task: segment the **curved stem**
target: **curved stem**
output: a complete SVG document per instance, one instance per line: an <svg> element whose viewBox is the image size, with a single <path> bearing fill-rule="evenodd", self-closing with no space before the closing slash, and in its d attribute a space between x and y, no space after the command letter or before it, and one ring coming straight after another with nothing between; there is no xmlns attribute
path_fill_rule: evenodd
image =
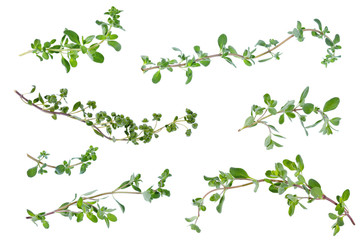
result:
<svg viewBox="0 0 364 240"><path fill-rule="evenodd" d="M27 157L36 162L42 165L44 164L46 163L44 163L40 160L39 160L28 154L27 153ZM69 167L72 168L76 166L80 165L84 162L81 161L75 164L70 165ZM46 164L46 166L50 168L54 168L54 169L57 167L52 165Z"/></svg>
<svg viewBox="0 0 364 240"><path fill-rule="evenodd" d="M36 104L33 103L29 104L28 103L29 100L22 94L15 90L15 93L20 97L23 102L36 108L43 112L53 115L62 115L79 121L85 123L88 119L82 119L76 116L71 115L76 113L78 112L71 113L73 114L67 113L54 111L50 111L42 108ZM90 126L92 128L97 132L103 137L109 140L114 141L129 141L128 137L120 138L117 139L109 136L102 132L99 127L98 127L95 124ZM176 120L171 122L156 130L154 130L153 134L157 133L161 131L168 125L173 124L171 123L185 122L184 117L181 117ZM140 140L140 137L138 137L137 140Z"/></svg>
<svg viewBox="0 0 364 240"><path fill-rule="evenodd" d="M76 51L78 52L82 50L79 48L71 48L63 49L65 48L59 49L55 49L47 48L46 50L50 51L54 53L55 52L60 53L65 52ZM104 39L94 45L88 48L88 50L94 49L95 48L101 45L106 39ZM19 56L23 56L27 54L32 53L34 51L38 51L36 50L30 50L23 53L19 54ZM105 35L106 36L108 35L112 28L112 26L111 25L108 31Z"/></svg>
<svg viewBox="0 0 364 240"><path fill-rule="evenodd" d="M232 56L243 59L248 59L246 60L252 59L256 59L261 57L269 53L270 53L282 45L289 40L295 36L292 33L291 35L281 42L274 47L252 58L247 58L240 54L229 53L228 56ZM208 56L201 58L196 59L195 62L199 62L206 59L209 59L217 57L221 57L223 55L220 53L218 54L208 55ZM177 64L173 64L166 66L171 68L180 67L184 67L188 64L186 63L181 63ZM159 66L154 66L152 67L146 68L142 68L140 69L144 72L150 71L148 70L158 69L161 67ZM320 31L315 29L302 29L302 31L316 32L320 34L322 34L324 33ZM323 35L324 37L329 39L330 40L331 40L327 35Z"/></svg>
<svg viewBox="0 0 364 240"><path fill-rule="evenodd" d="M103 193L88 197L83 197L83 200L93 200L96 198L107 195L120 194L142 194L141 192L137 192L121 191L114 191L110 192L107 192ZM69 207L77 203L77 201L74 201L70 203L53 211L49 212L44 214L44 216L52 215L52 214L61 212L65 210ZM27 216L26 219L30 219L32 218L31 216Z"/></svg>
<svg viewBox="0 0 364 240"><path fill-rule="evenodd" d="M270 114L266 116L264 116L267 111L265 111L260 118L255 121L251 124L247 126L241 127L243 128L238 129L238 133L239 132L246 128L249 128L257 124L262 122L262 120L266 120L265 119L270 117L274 115L272 114ZM302 111L303 109L296 108L292 110L293 112ZM275 115L279 114L284 112L284 110L280 110L282 111L278 111Z"/></svg>
<svg viewBox="0 0 364 240"><path fill-rule="evenodd" d="M33 103L31 104L28 105L30 105L38 109L43 112L54 115L62 115L79 121L84 123L87 121L82 119L81 119L72 115L68 113L53 111L49 111L44 109ZM113 140L112 138L106 135L97 127L93 125L91 127L96 131L109 140ZM24 102L28 104L28 100L29 101L28 99L24 97L24 95L15 90L15 93L20 96L20 97L23 101ZM117 141L125 141L128 139L121 139Z"/></svg>
<svg viewBox="0 0 364 240"><path fill-rule="evenodd" d="M214 192L219 191L221 190L226 191L230 189L235 189L245 187L254 184L254 182L250 179L234 179L237 180L246 180L251 181L251 182L239 185L228 187L217 188L209 191L202 197L203 201L209 195ZM325 195L323 194L321 199L323 200L326 200L335 205L335 206L339 204L333 200ZM345 209L345 216L347 216L350 220L353 225L355 225L355 223L353 219L350 215L346 207ZM268 179L271 181L276 183L279 182L284 183L282 182L288 183L287 181L272 179ZM196 217L195 224L196 224L200 216L200 210L198 207L197 219ZM294 184L293 186L301 189L305 189L300 185ZM258 179L260 180L255 180L260 183L262 182L265 182L265 179ZM319 200L321 200L320 199L316 199Z"/></svg>

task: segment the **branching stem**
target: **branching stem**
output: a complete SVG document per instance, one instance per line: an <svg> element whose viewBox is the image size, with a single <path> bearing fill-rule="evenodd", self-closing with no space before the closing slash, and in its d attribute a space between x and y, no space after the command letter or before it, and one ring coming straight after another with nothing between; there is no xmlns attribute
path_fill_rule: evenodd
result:
<svg viewBox="0 0 364 240"><path fill-rule="evenodd" d="M261 57L269 53L270 53L282 45L290 39L294 37L294 36L292 33L291 35L281 42L274 47L258 55L253 57L254 58L244 57L243 55L239 54L229 53L228 56L233 56L239 58L248 60L251 59L256 59ZM222 52L218 54L209 55L207 56L202 58L198 58L194 61L196 62L199 62L206 59L209 59L222 56ZM331 40L327 35L323 34L324 33L320 31L315 29L302 29L302 31L306 31L319 33L319 34L324 36L324 37L329 39L331 42ZM186 63L181 63L177 64L173 64L166 66L172 68L180 67L184 67L188 64ZM140 69L144 72L150 71L148 70L158 69L161 67L159 66L154 66L152 67L146 68L142 68Z"/></svg>

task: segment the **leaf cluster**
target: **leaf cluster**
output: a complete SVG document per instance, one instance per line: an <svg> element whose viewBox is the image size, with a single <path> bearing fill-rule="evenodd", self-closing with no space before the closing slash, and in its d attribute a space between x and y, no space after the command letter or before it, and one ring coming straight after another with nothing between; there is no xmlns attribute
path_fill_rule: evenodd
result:
<svg viewBox="0 0 364 240"><path fill-rule="evenodd" d="M131 142L134 144L139 144L139 142L148 143L154 138L158 138L160 136L157 134L165 128L167 132L173 132L178 130L179 126L182 126L186 128L185 136L191 136L192 130L198 127L196 120L197 114L187 108L186 111L186 115L180 117L176 116L173 121L157 129L158 122L161 121L162 115L160 114L154 113L151 121L155 123L150 126L148 118L144 118L141 124L137 125L134 120L127 116L113 112L109 114L105 111L94 112L97 106L95 101L89 101L86 103L77 102L69 106L66 100L68 94L68 90L64 88L60 90L58 94L51 94L43 96L40 92L38 96L31 100L25 98L23 94L16 92L22 99L26 103L39 109L44 112L51 114L53 119L56 120L58 115L62 115L82 122L93 129L95 134L113 141L126 141ZM125 137L121 138L116 138L113 132L122 127ZM34 85L30 93L35 93L35 87ZM191 128L186 126L191 124Z"/></svg>
<svg viewBox="0 0 364 240"><path fill-rule="evenodd" d="M264 120L272 116L278 116L278 122L281 126L287 120L291 121L296 118L299 120L307 136L308 134L308 129L316 126L322 122L322 126L319 132L323 134L331 135L336 130L334 126L339 126L341 118L335 117L330 119L327 115L327 112L334 110L338 107L340 100L338 97L331 98L324 104L323 109L311 103L305 102L309 91L309 87L306 87L302 93L297 103L293 100L287 101L284 105L277 109L277 100L273 100L268 93L263 96L264 102L266 106L262 107L254 104L251 108L251 112L250 116L246 118L244 125L239 131L240 131L246 128L251 128L256 126L259 124L265 125L269 130L269 134L266 138L264 144L267 149L272 149L274 146L279 147L283 147L272 137L283 138L285 137L279 135L276 127ZM306 124L307 117L313 113L319 115L320 119L307 127Z"/></svg>
<svg viewBox="0 0 364 240"><path fill-rule="evenodd" d="M110 16L109 17L106 22L97 20L95 23L101 27L102 33L97 35L90 35L86 37L80 35L74 31L66 28L63 33L63 36L57 44L57 39L52 39L51 41L47 41L42 44L41 40L35 39L33 43L31 43L31 52L37 56L41 61L51 59L53 59L53 54L61 54L61 63L65 68L67 73L73 68L77 67L78 61L79 53L85 54L89 56L91 60L97 63L104 63L104 56L98 50L101 44L106 41L108 45L115 49L117 51L121 51L121 44L117 41L118 35L111 32L112 28L118 28L124 30L120 24L119 15L122 11L115 8L116 7L111 7L108 11L103 14ZM95 38L100 42L94 42Z"/></svg>

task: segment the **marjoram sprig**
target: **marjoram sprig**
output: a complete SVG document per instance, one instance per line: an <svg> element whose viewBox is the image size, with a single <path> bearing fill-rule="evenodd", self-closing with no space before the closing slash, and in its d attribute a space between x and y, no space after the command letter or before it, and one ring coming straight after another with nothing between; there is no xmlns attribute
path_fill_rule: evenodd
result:
<svg viewBox="0 0 364 240"><path fill-rule="evenodd" d="M339 97L334 97L327 101L322 109L311 103L306 103L306 98L309 91L309 87L306 87L302 93L299 101L296 105L294 100L288 100L280 109L276 109L277 101L272 99L268 93L263 96L266 107L261 107L257 105L253 105L251 109L251 115L246 119L243 127L237 131L240 131L246 128L251 128L256 126L259 124L265 125L269 129L269 134L265 140L265 146L268 150L273 148L274 146L278 147L282 147L282 145L272 139L273 137L284 138L283 136L279 135L276 127L268 123L266 119L272 116L279 116L279 124L283 124L286 119L291 120L297 117L301 123L301 124L307 136L308 134L307 129L312 128L323 122L320 132L325 135L325 134L329 135L333 134L333 130L336 131L333 127L339 125L341 118L337 117L329 118L326 113L337 108L340 102ZM305 127L306 117L312 113L318 114L321 118L313 124Z"/></svg>
<svg viewBox="0 0 364 240"><path fill-rule="evenodd" d="M77 58L79 57L79 53L86 54L91 58L91 60L97 63L104 63L104 57L98 50L101 44L106 41L108 45L115 49L117 51L121 51L121 44L115 40L118 38L117 34L112 33L112 28L118 28L124 30L120 24L119 15L122 11L115 8L116 7L112 7L104 14L109 16L106 22L97 20L96 24L101 26L102 33L98 35L90 35L86 37L80 37L76 32L66 28L63 33L64 34L59 43L60 44L56 44L57 40L53 39L50 41L46 41L43 45L39 39L35 39L31 46L31 48L33 49L19 55L22 56L31 53L35 54L41 61L51 59L53 59L53 54L61 54L61 63L65 67L67 74L70 70L72 66L74 69L78 64ZM100 42L93 42L96 38Z"/></svg>
<svg viewBox="0 0 364 240"><path fill-rule="evenodd" d="M31 178L38 174L42 175L48 172L45 168L51 168L55 169L55 174L61 175L65 173L70 176L71 174L71 170L76 166L81 165L80 170L80 175L86 172L87 168L91 165L92 161L96 161L97 157L96 152L99 148L91 146L87 149L85 154L81 154L81 156L72 158L68 161L63 161L63 163L56 166L51 165L44 162L50 154L45 151L40 152L40 155L36 158L28 154L27 153L27 157L36 162L38 164L34 167L30 168L27 172L27 176ZM78 160L78 162L72 164L72 160Z"/></svg>
<svg viewBox="0 0 364 240"><path fill-rule="evenodd" d="M154 138L158 138L159 137L158 133L165 129L170 133L178 130L179 126L186 128L185 136L191 136L192 132L191 128L196 129L198 125L196 121L197 114L186 108L186 114L182 117L176 116L173 121L161 127L157 128L158 122L161 121L162 115L154 112L152 121L155 122L152 126L147 124L150 120L144 118L139 126L129 117L126 117L122 114L117 114L113 111L110 115L105 111L100 111L96 113L90 112L97 108L95 101L88 101L85 105L78 101L72 107L68 106L66 99L68 94L68 90L64 88L59 90L59 94L52 94L43 96L42 94L38 93L37 97L32 100L28 99L22 94L15 90L23 102L32 106L45 113L51 114L53 119L56 120L58 116L64 116L84 123L88 126L92 128L95 133L100 136L114 142L119 141L124 141L131 142L137 145L139 142L148 143ZM112 133L119 128L123 128L125 137L116 138ZM35 92L36 87L34 85L32 89L28 94ZM187 125L191 125L190 129Z"/></svg>
<svg viewBox="0 0 364 240"><path fill-rule="evenodd" d="M320 39L324 39L326 44L328 47L326 56L321 63L327 67L328 64L336 61L340 56L336 55L336 50L341 49L341 46L337 44L340 42L340 37L337 33L332 40L328 35L330 32L327 26L323 28L320 20L314 19L318 26L318 29L308 29L304 28L299 20L297 23L297 27L287 33L291 34L280 43L274 39L270 39L267 41L259 40L253 49L249 47L242 52L244 53L238 53L236 49L232 46L227 44L227 37L224 33L219 36L217 41L220 51L219 53L210 55L207 53L201 50L200 46L194 46L195 55L190 56L182 52L179 48L173 47L172 50L179 52L178 59L163 58L155 64L145 55L141 56L143 63L141 70L145 73L151 70L157 70L152 77L152 83L158 83L161 79L161 71L165 69L172 72L174 68L179 68L185 70L187 79L186 84L191 82L193 75L192 68L203 66L206 67L210 64L212 58L220 57L230 64L236 67L235 63L232 61L231 57L237 58L243 61L245 65L249 67L255 64L255 60L266 55L270 57L263 59L257 61L260 62L265 62L274 59L279 60L281 53L273 51L275 50L290 39L294 37L300 42L304 41L304 32L311 32L312 36ZM263 48L265 52L255 55L256 47Z"/></svg>
<svg viewBox="0 0 364 240"><path fill-rule="evenodd" d="M220 175L213 177L204 177L210 187L215 188L207 192L203 197L193 199L193 205L197 207L197 215L184 219L188 222L191 229L199 232L202 230L198 227L197 222L200 217L201 212L206 211L206 198L213 202L217 202L216 211L221 214L227 190L242 188L247 186L254 185L254 193L258 190L260 183L267 183L269 186L269 191L281 195L289 189L298 189L303 191L303 196L290 193L285 194L285 198L289 207L288 212L289 216L293 215L298 204L302 209L307 209L302 203L303 199L309 203L320 200L325 200L335 205L335 209L336 213L329 213L329 218L336 221L332 226L335 235L340 231L340 227L344 226L344 218L348 217L353 225L356 224L350 215L346 203L350 195L349 189L345 190L342 194L337 196L335 201L324 194L320 184L316 180L312 179L306 180L302 173L304 166L301 156L297 154L295 162L286 159L281 163L275 163L275 169L266 171L266 178L259 179L251 178L243 168L230 168L229 172L220 171ZM288 170L294 171L294 178L288 176ZM233 184L240 181L247 181L248 183L236 185Z"/></svg>
<svg viewBox="0 0 364 240"><path fill-rule="evenodd" d="M170 197L170 191L164 188L167 178L171 176L168 169L165 169L159 178L158 184L158 188L150 187L144 191L140 190L141 174L133 174L129 179L125 181L118 187L115 190L94 195L93 194L98 190L91 191L84 194L77 198L77 193L72 201L63 203L56 209L50 212L43 212L36 214L29 210L27 210L28 216L25 218L31 220L37 225L38 221L42 223L43 227L47 229L49 228L49 223L46 218L50 215L57 213L72 220L74 216L77 222L82 222L85 216L91 221L95 223L99 221L105 221L108 228L111 222L116 222L117 218L112 212L116 210L104 206L100 206L99 203L102 199L112 196L115 201L123 213L125 212L125 206L115 199L114 195L121 194L131 194L142 195L146 201L150 202L163 196ZM124 191L129 187L133 189L132 191Z"/></svg>

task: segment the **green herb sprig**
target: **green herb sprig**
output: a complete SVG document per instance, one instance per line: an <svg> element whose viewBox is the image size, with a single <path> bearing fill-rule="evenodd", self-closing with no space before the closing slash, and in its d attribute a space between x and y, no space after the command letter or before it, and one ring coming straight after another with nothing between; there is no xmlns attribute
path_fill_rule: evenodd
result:
<svg viewBox="0 0 364 240"><path fill-rule="evenodd" d="M122 11L112 6L108 11L104 13L104 14L109 16L106 22L97 20L95 24L101 26L102 34L96 35L91 35L87 37L81 37L75 32L66 28L63 33L65 33L58 44L55 44L57 40L53 39L42 44L39 39L35 39L31 46L32 49L18 56L22 56L31 53L35 54L41 61L51 59L53 59L53 54L61 54L61 64L65 67L67 74L71 69L71 67L75 68L78 64L77 58L79 57L79 52L86 54L91 58L91 60L97 63L104 63L104 57L98 50L101 44L106 41L108 45L115 49L117 51L121 51L121 44L116 41L118 35L111 32L112 28L116 28L124 30L120 24L119 15ZM95 43L95 39L99 40L99 42Z"/></svg>
<svg viewBox="0 0 364 240"><path fill-rule="evenodd" d="M290 39L294 37L300 42L304 41L303 32L311 32L312 36L320 39L324 39L326 44L328 47L327 54L321 63L327 67L328 64L336 61L340 56L336 55L336 50L341 49L341 46L337 44L340 42L340 37L337 33L333 40L326 34L330 33L327 26L323 28L320 20L314 19L318 26L318 29L308 29L304 28L299 20L297 23L297 27L287 33L291 35L281 42L280 43L274 39L270 39L267 41L260 40L256 43L255 47L251 49L250 47L244 50L242 54L239 54L233 46L227 44L227 37L225 34L221 34L218 38L218 44L220 51L219 53L210 55L207 53L201 50L200 46L194 46L195 55L191 56L184 53L178 48L175 47L171 48L175 51L179 52L178 59L161 58L161 61L157 62L156 64L151 61L148 56L141 56L143 63L141 70L145 73L148 71L156 69L157 70L152 77L152 83L158 83L161 79L161 71L165 69L172 72L174 68L180 68L185 70L187 79L186 84L191 82L193 75L192 68L203 66L206 67L210 64L212 58L220 57L230 64L237 67L230 57L235 57L243 61L245 65L249 67L256 63L253 61L266 55L270 56L257 62L265 62L274 59L279 60L281 53L273 51L275 50ZM264 48L266 50L259 54L255 55L256 47Z"/></svg>
<svg viewBox="0 0 364 240"><path fill-rule="evenodd" d="M291 120L297 117L300 121L307 136L308 134L307 129L312 128L323 122L320 132L325 135L325 134L329 135L333 134L333 130L336 131L332 126L339 126L341 118L337 117L330 119L326 113L337 108L340 102L339 97L334 97L327 101L322 109L311 103L306 103L306 98L309 91L309 87L306 87L302 93L300 99L296 105L294 100L287 101L278 111L277 107L277 101L272 99L268 93L263 96L266 107L261 107L257 105L253 105L251 109L251 115L246 119L243 127L238 130L239 131L257 126L259 124L265 125L269 129L269 134L265 140L265 146L268 150L273 148L274 146L278 147L282 147L282 145L275 141L272 137L284 138L283 136L279 135L276 127L268 123L266 119L272 116L279 116L279 124L283 124L286 119ZM306 117L312 113L318 114L321 118L313 124L305 127Z"/></svg>
<svg viewBox="0 0 364 240"><path fill-rule="evenodd" d="M111 209L107 207L99 205L100 200L104 199L110 196L112 196L123 213L125 212L125 206L115 199L114 195L119 194L131 194L142 195L146 201L150 202L163 196L170 197L170 191L164 188L167 178L172 176L166 168L158 178L160 179L157 184L159 188L150 187L144 191L140 190L141 174L134 174L113 191L93 195L97 190L86 193L77 198L77 193L72 201L63 203L62 205L55 210L50 212L43 212L36 214L29 210L27 210L28 216L25 218L31 220L37 225L38 221L42 223L43 227L47 229L49 228L49 223L46 218L50 215L57 213L72 220L74 216L77 222L82 222L85 216L92 222L96 223L100 220L105 222L108 228L110 226L110 222L117 222L117 218L112 212L116 209ZM133 189L132 191L124 191L129 187ZM72 207L76 207L74 210L70 209Z"/></svg>
<svg viewBox="0 0 364 240"><path fill-rule="evenodd" d="M329 213L329 218L336 221L332 226L335 235L340 231L340 227L344 226L344 217L348 217L353 225L356 224L350 215L346 203L350 195L349 189L345 190L342 194L337 196L335 201L324 194L320 184L314 179L305 180L305 178L302 174L304 167L303 159L298 154L295 162L286 159L281 163L275 163L275 169L266 171L266 178L259 179L251 178L243 168L230 168L229 172L220 171L220 175L213 177L204 177L210 187L215 188L209 191L201 198L197 198L193 199L193 205L197 207L197 215L184 219L188 222L191 229L199 233L202 230L198 227L197 222L200 217L201 212L206 211L205 201L208 199L212 202L217 202L216 210L221 214L227 190L243 188L247 186L254 185L254 193L258 190L260 183L267 183L269 186L269 191L281 195L289 189L298 189L303 190L304 196L289 193L284 196L289 207L288 210L289 217L294 214L297 204L304 209L307 209L301 202L306 199L308 204L319 200L325 200L335 205L335 209L336 213ZM294 171L294 178L288 176L288 170ZM239 181L248 181L248 183L237 185L233 184Z"/></svg>
<svg viewBox="0 0 364 240"><path fill-rule="evenodd" d="M130 117L126 117L122 114L117 114L113 112L109 115L104 111L100 111L96 113L91 112L88 110L95 110L97 106L95 101L88 101L85 105L78 101L71 107L66 105L67 103L66 99L68 94L68 90L64 88L59 90L59 94L52 94L43 96L39 93L33 100L28 99L22 94L17 91L14 92L20 96L21 100L25 103L38 109L46 113L51 114L53 119L56 120L58 116L64 116L84 123L93 129L94 133L113 142L120 141L127 141L137 145L139 142L148 143L154 138L158 138L159 137L158 133L165 129L169 133L177 131L180 125L186 129L185 136L191 136L192 130L198 127L196 120L197 114L186 108L186 115L182 117L177 116L169 123L161 127L157 128L158 122L161 121L162 115L154 112L152 121L155 122L153 126L146 124L150 121L145 117L139 127ZM126 137L118 138L111 134L118 128L123 128L125 136ZM34 93L36 89L34 85L32 89L29 93ZM191 128L186 126L191 124ZM105 134L102 130L106 132Z"/></svg>
<svg viewBox="0 0 364 240"><path fill-rule="evenodd" d="M48 172L45 168L51 168L55 169L55 174L61 175L65 173L70 176L71 175L71 171L75 166L81 165L80 170L80 175L86 172L87 168L91 165L92 161L96 161L97 157L96 152L99 148L91 146L86 150L85 154L81 154L81 156L72 158L68 161L63 161L63 163L56 166L50 165L44 162L50 154L45 151L40 152L40 155L36 158L28 154L27 153L27 157L36 162L37 162L37 166L30 168L27 172L27 176L31 178L38 174L42 175ZM72 160L79 160L79 162L72 164Z"/></svg>

